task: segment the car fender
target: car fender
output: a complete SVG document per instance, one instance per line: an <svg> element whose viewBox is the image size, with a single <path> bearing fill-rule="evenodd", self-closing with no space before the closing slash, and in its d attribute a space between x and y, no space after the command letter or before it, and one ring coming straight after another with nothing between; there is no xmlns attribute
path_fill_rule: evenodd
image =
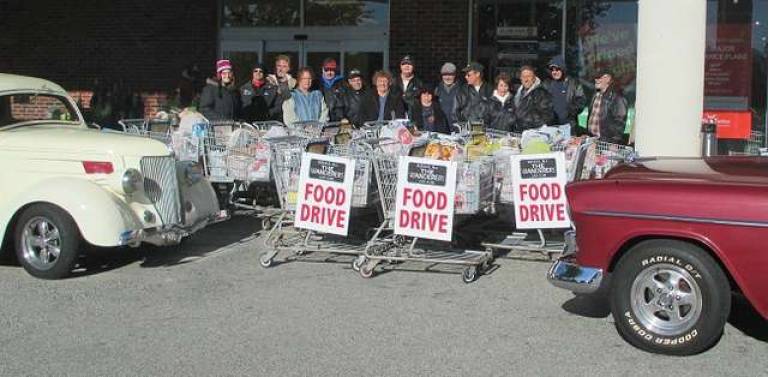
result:
<svg viewBox="0 0 768 377"><path fill-rule="evenodd" d="M758 294L765 282L765 278L758 279L754 277L748 279L743 272L744 267L731 258L730 254L724 251L720 246L723 242L711 231L704 231L700 229L689 228L682 230L656 225L638 227L618 238L617 243L613 245L611 259L615 260L617 252L625 245L637 238L670 238L690 240L697 242L710 250L715 258L719 261L745 296L763 317L768 318L768 301L764 295Z"/></svg>
<svg viewBox="0 0 768 377"><path fill-rule="evenodd" d="M43 202L55 205L66 211L74 220L83 238L92 245L105 247L118 246L121 234L126 231L131 230L141 229L141 222L123 200L97 184L82 178L64 177L56 177L41 182L32 189L15 198L11 199L7 215L0 220L0 234L5 235L11 219L24 207L30 204Z"/></svg>

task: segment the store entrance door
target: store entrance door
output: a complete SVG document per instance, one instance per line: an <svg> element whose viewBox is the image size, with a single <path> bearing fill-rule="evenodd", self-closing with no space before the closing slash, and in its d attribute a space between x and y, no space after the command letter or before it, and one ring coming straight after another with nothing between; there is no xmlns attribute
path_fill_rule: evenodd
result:
<svg viewBox="0 0 768 377"><path fill-rule="evenodd" d="M291 70L293 74L301 67L307 66L313 69L317 75L321 74L322 62L327 58L332 58L336 60L340 70L339 74L344 74L353 68L360 70L367 77L372 76L373 72L383 67L385 56L384 46L377 42L361 41L305 40L300 35L298 40L285 40L277 39L271 40L222 42L221 49L221 56L230 59L235 67L236 77L239 83L250 77L250 70L257 61L264 64L268 72L273 72L275 58L279 55L288 55L291 59Z"/></svg>

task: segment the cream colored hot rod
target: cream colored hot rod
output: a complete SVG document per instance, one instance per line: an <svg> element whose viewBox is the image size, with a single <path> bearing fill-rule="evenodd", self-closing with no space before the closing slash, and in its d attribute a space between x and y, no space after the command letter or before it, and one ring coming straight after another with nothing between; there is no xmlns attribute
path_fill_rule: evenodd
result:
<svg viewBox="0 0 768 377"><path fill-rule="evenodd" d="M20 263L30 274L42 278L56 279L71 275L85 243L99 247L137 246L143 242L159 246L179 243L185 237L222 217L214 192L193 162L177 162L163 143L146 138L89 128L71 97L61 87L46 80L0 73L0 238L2 252L15 252Z"/></svg>

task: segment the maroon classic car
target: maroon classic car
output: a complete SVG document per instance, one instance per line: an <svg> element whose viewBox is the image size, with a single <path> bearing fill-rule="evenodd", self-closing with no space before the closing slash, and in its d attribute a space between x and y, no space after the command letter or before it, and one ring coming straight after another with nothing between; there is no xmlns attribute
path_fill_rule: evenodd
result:
<svg viewBox="0 0 768 377"><path fill-rule="evenodd" d="M611 309L619 333L632 345L650 352L677 355L688 355L705 351L719 340L730 312L732 292L741 292L763 318L768 318L768 180L768 158L750 157L716 157L703 159L650 159L616 167L601 180L580 181L568 185L567 192L575 231L571 232L564 256L554 263L548 275L549 281L556 286L578 293L593 293L604 283L609 290Z"/></svg>

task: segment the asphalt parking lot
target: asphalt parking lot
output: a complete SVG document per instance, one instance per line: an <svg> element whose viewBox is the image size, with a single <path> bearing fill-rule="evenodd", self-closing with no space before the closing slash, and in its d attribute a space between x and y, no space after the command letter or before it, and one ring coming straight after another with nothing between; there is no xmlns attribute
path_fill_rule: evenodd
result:
<svg viewBox="0 0 768 377"><path fill-rule="evenodd" d="M15 264L0 265L0 375L177 376L460 376L553 376L574 375L597 376L768 376L768 325L750 307L738 301L720 344L706 353L692 357L678 358L647 354L631 347L618 336L600 297L578 297L549 285L544 278L547 263L499 258L492 273L467 286L457 274L420 272L421 266L400 266L409 270L386 271L367 281L352 271L346 258L337 263L287 262L265 270L257 264L262 242L251 235L259 222L246 216L205 229L178 248L92 251L75 277L60 281L43 281L31 277Z"/></svg>

